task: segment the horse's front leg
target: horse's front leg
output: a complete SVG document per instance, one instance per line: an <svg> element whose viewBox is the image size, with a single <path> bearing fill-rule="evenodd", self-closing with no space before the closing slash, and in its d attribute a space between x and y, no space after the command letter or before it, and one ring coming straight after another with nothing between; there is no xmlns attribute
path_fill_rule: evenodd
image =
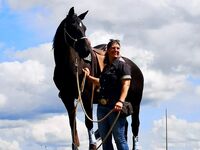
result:
<svg viewBox="0 0 200 150"><path fill-rule="evenodd" d="M72 150L78 150L78 148L80 145L77 129L76 122L76 109L74 105L74 98L69 96L66 96L65 92L63 95L60 91L60 97L62 100L66 108L68 113L70 126L71 130L72 144Z"/></svg>
<svg viewBox="0 0 200 150"><path fill-rule="evenodd" d="M70 112L70 114L68 110L68 112L69 118L71 131L72 139L72 150L78 150L78 148L80 145L79 136L78 135L76 123L76 111Z"/></svg>

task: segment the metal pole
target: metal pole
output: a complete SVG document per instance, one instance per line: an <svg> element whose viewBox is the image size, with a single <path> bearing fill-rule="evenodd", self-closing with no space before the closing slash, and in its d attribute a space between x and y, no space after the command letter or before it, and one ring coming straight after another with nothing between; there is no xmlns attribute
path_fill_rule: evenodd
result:
<svg viewBox="0 0 200 150"><path fill-rule="evenodd" d="M166 115L166 150L168 150L168 134L167 121L167 108L165 113Z"/></svg>

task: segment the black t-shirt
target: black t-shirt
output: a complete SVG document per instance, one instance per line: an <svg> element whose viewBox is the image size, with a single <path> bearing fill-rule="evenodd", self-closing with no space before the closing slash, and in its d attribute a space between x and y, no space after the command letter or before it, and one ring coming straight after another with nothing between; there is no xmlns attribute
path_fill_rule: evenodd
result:
<svg viewBox="0 0 200 150"><path fill-rule="evenodd" d="M102 98L109 99L109 105L111 105L113 106L119 99L121 92L122 84L121 86L121 81L127 79L131 80L131 71L129 65L124 61L125 60L121 57L117 59L110 65L106 65L103 70L100 76L100 91L99 95L101 99Z"/></svg>

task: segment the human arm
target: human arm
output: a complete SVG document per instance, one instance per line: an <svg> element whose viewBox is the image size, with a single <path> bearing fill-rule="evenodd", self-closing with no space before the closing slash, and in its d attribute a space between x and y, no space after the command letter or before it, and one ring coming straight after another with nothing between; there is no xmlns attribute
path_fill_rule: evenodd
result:
<svg viewBox="0 0 200 150"><path fill-rule="evenodd" d="M125 100L127 96L130 85L131 80L129 79L125 79L127 80L122 80L122 85L121 94L119 100L120 101L123 103Z"/></svg>
<svg viewBox="0 0 200 150"><path fill-rule="evenodd" d="M100 86L99 79L100 78L95 77L90 75L90 70L88 68L84 68L83 71L85 73L86 73L87 80L88 79L93 82L96 86Z"/></svg>
<svg viewBox="0 0 200 150"><path fill-rule="evenodd" d="M130 79L128 79L120 81L122 82L121 85L122 83L121 93L119 99L116 103L115 106L115 110L117 111L121 111L123 106L123 102L124 103L127 96L131 81Z"/></svg>

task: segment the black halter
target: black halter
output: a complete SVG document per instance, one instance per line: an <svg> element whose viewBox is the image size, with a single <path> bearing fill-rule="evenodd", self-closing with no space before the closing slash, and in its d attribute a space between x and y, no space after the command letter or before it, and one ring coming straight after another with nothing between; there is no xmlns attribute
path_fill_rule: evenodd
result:
<svg viewBox="0 0 200 150"><path fill-rule="evenodd" d="M65 27L64 28L64 35L65 43L67 43L66 35L73 41L73 45L72 43L73 46L72 46L75 50L75 46L76 42L79 42L77 41L84 39L88 39L86 38L88 37L84 36L80 38L73 38L67 31ZM67 34L65 34L65 33L66 33Z"/></svg>

